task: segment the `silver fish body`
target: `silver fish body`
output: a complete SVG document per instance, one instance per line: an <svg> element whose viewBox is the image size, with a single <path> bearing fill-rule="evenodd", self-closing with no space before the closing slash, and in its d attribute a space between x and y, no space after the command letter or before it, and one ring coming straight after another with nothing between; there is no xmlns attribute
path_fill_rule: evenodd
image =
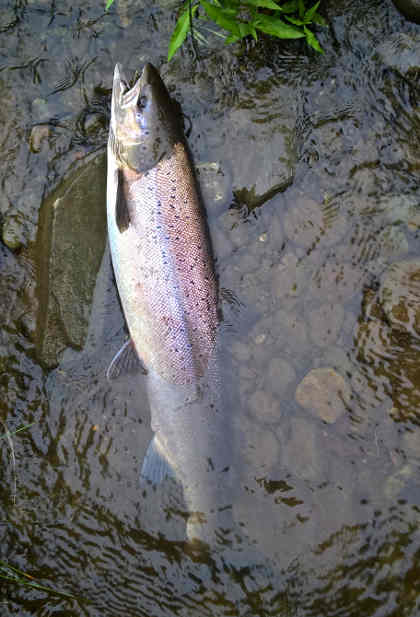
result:
<svg viewBox="0 0 420 617"><path fill-rule="evenodd" d="M142 476L157 485L169 474L181 481L189 511L202 513L202 520L218 519L215 513L229 506L231 482L228 478L231 472L230 418L223 392L219 358L220 327L218 305L218 290L207 229L179 117L158 72L148 63L137 81L131 88L117 64L114 76L108 156L107 209L109 239L116 282L133 346L145 369L154 436L143 465ZM202 534L195 528L190 534L207 540L208 530Z"/></svg>

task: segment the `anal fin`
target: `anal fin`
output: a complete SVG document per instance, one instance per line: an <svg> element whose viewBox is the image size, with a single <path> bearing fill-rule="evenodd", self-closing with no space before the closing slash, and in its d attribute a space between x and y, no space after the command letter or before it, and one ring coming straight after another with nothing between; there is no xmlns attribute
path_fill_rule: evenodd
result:
<svg viewBox="0 0 420 617"><path fill-rule="evenodd" d="M162 447L155 436L150 443L144 460L140 475L141 480L145 480L155 486L162 483L166 477L175 478L175 473L173 469L165 455Z"/></svg>

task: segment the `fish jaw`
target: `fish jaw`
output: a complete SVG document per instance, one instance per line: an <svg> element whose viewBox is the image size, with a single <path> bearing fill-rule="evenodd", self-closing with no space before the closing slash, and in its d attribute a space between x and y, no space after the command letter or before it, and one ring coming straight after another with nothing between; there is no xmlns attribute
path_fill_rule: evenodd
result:
<svg viewBox="0 0 420 617"><path fill-rule="evenodd" d="M116 65L114 73L111 109L110 137L109 143L119 164L139 173L152 169L161 159L169 156L175 143L183 140L182 121L157 70L148 62L143 69L140 77L131 87L120 65Z"/></svg>

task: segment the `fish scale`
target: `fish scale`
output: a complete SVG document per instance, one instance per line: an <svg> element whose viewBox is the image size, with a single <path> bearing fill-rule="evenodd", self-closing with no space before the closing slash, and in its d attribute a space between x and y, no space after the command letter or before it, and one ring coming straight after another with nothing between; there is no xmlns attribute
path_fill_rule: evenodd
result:
<svg viewBox="0 0 420 617"><path fill-rule="evenodd" d="M203 375L215 344L215 334L218 323L217 304L217 287L212 265L212 259L197 193L184 146L180 143L175 145L173 155L162 161L146 175L123 171L127 188L127 200L132 230L125 232L129 237L121 239L119 249L124 264L124 275L117 264L116 272L118 288L125 289L123 304L129 330L138 352L146 367L156 370L163 378L175 383L190 383ZM135 263L135 269L130 265L128 282L126 263L130 260Z"/></svg>

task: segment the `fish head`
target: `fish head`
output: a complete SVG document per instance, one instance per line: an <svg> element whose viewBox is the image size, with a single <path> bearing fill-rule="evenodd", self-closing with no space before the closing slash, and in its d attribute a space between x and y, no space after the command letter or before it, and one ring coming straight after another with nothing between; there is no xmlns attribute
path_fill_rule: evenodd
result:
<svg viewBox="0 0 420 617"><path fill-rule="evenodd" d="M170 155L175 144L183 139L182 120L158 72L151 64L147 63L144 67L141 75L131 87L118 63L115 68L112 94L110 144L120 166L126 166L139 173L144 172L152 168L162 159Z"/></svg>

